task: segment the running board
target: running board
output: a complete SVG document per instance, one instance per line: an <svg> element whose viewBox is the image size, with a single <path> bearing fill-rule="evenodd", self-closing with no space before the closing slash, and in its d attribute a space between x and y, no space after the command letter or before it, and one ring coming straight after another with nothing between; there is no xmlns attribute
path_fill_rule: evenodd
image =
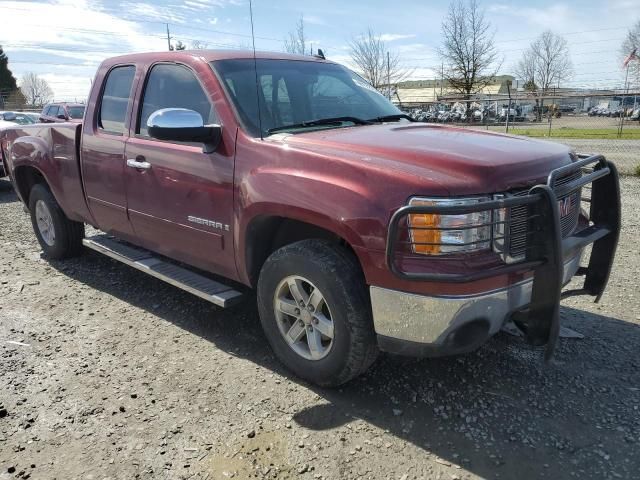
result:
<svg viewBox="0 0 640 480"><path fill-rule="evenodd" d="M149 251L120 242L105 234L101 234L83 239L82 243L86 247L96 251L179 288L221 307L227 307L237 302L243 294L226 285L220 283L180 266L157 257Z"/></svg>

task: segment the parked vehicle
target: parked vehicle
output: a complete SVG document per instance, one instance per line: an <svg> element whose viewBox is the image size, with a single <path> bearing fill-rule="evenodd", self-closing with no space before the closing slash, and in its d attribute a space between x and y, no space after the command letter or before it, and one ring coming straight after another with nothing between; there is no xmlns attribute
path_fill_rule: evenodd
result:
<svg viewBox="0 0 640 480"><path fill-rule="evenodd" d="M517 115L516 109L514 108L509 108L505 105L500 111L499 116L499 121L504 123L507 119L507 111L508 113L509 121L512 122L514 121Z"/></svg>
<svg viewBox="0 0 640 480"><path fill-rule="evenodd" d="M40 116L40 122L47 123L57 123L64 122L81 123L82 121L85 110L85 105L72 103L53 103L45 106Z"/></svg>
<svg viewBox="0 0 640 480"><path fill-rule="evenodd" d="M485 108L479 108L472 111L472 122L484 123L487 117L487 109Z"/></svg>
<svg viewBox="0 0 640 480"><path fill-rule="evenodd" d="M4 128L19 125L16 123L11 121L1 120L0 118L0 129L2 129Z"/></svg>
<svg viewBox="0 0 640 480"><path fill-rule="evenodd" d="M588 294L600 299L608 280L619 235L620 203L616 167L601 156L579 157L563 145L469 129L414 123L349 69L320 58L282 54L226 51L139 53L107 60L99 66L82 125L71 123L14 127L0 133L0 150L20 199L28 207L35 234L46 256L58 260L79 254L83 245L224 307L240 300L245 289L256 288L261 324L277 357L298 376L323 386L339 385L367 370L380 350L409 355L439 356L464 353L480 347L511 318L533 345L546 345L549 358L559 335L559 300L566 295ZM585 275L584 289L560 293L575 274ZM581 187L592 185L590 211L581 210ZM107 233L85 238L85 223ZM590 254L582 267L581 256L588 245Z"/></svg>
<svg viewBox="0 0 640 480"><path fill-rule="evenodd" d="M570 104L572 105L560 105L559 108L560 112L565 113L575 113L578 107L576 105Z"/></svg>
<svg viewBox="0 0 640 480"><path fill-rule="evenodd" d="M5 111L0 111L0 121L4 121L11 122L18 125L27 125L31 124L36 123L30 116L25 113L21 112Z"/></svg>
<svg viewBox="0 0 640 480"><path fill-rule="evenodd" d="M22 114L30 119L31 119L32 123L39 123L40 121L40 114L32 112L22 112Z"/></svg>
<svg viewBox="0 0 640 480"><path fill-rule="evenodd" d="M0 134L4 129L16 126L17 124L13 122L7 121L0 119ZM5 168L4 161L3 163L2 159L0 155L0 178L7 176L7 171Z"/></svg>

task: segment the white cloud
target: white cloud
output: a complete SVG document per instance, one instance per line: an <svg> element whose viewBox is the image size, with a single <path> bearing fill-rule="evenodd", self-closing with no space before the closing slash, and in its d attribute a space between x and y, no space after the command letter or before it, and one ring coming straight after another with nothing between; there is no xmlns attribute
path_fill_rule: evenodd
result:
<svg viewBox="0 0 640 480"><path fill-rule="evenodd" d="M417 36L414 34L395 34L388 33L380 35L380 40L385 41L389 41L389 42L393 41L407 39L414 38Z"/></svg>
<svg viewBox="0 0 640 480"><path fill-rule="evenodd" d="M135 19L142 19L160 22L179 23L185 23L186 19L184 15L174 9L160 7L157 5L151 3L137 2L127 2L122 4L122 8L127 14L128 18Z"/></svg>
<svg viewBox="0 0 640 480"><path fill-rule="evenodd" d="M2 16L1 38L10 40L4 43L5 49L17 63L11 65L17 77L28 71L35 71L49 81L57 99L83 98L86 94L97 65L107 57L130 52L163 49L166 41L159 36L141 32L139 24L119 18L96 8L95 3L88 0L57 0L50 3L27 1L0 1ZM56 61L51 56L58 60L64 58L77 65L55 65ZM32 64L20 61L21 57L35 59ZM55 28L51 28L51 19L61 19L65 22L54 21ZM54 65L45 65L47 61Z"/></svg>
<svg viewBox="0 0 640 480"><path fill-rule="evenodd" d="M322 26L327 25L326 21L321 17L313 15L304 15L304 22L309 24L318 25Z"/></svg>

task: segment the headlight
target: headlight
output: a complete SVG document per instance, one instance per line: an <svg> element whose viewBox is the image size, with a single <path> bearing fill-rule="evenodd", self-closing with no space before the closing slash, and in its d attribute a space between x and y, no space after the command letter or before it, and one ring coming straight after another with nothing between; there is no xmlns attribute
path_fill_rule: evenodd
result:
<svg viewBox="0 0 640 480"><path fill-rule="evenodd" d="M409 214L408 220L413 253L433 255L461 252L468 252L489 249L491 238L491 210L459 215L420 214ZM434 199L415 197L410 200L409 206L427 206L440 205L444 206L467 205L490 200L490 197L480 197L457 199Z"/></svg>

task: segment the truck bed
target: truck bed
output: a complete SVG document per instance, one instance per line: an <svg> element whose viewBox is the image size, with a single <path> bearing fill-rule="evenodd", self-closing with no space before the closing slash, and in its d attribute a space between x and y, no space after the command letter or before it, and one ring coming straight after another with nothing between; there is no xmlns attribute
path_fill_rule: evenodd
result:
<svg viewBox="0 0 640 480"><path fill-rule="evenodd" d="M73 123L59 123L57 124L39 124L9 128L0 132L0 143L9 170L8 174L14 179L22 175L32 175L35 170L45 178L54 196L67 216L73 220L93 223L84 196L79 153L80 136L82 125ZM24 200L28 195L29 191L17 191Z"/></svg>

